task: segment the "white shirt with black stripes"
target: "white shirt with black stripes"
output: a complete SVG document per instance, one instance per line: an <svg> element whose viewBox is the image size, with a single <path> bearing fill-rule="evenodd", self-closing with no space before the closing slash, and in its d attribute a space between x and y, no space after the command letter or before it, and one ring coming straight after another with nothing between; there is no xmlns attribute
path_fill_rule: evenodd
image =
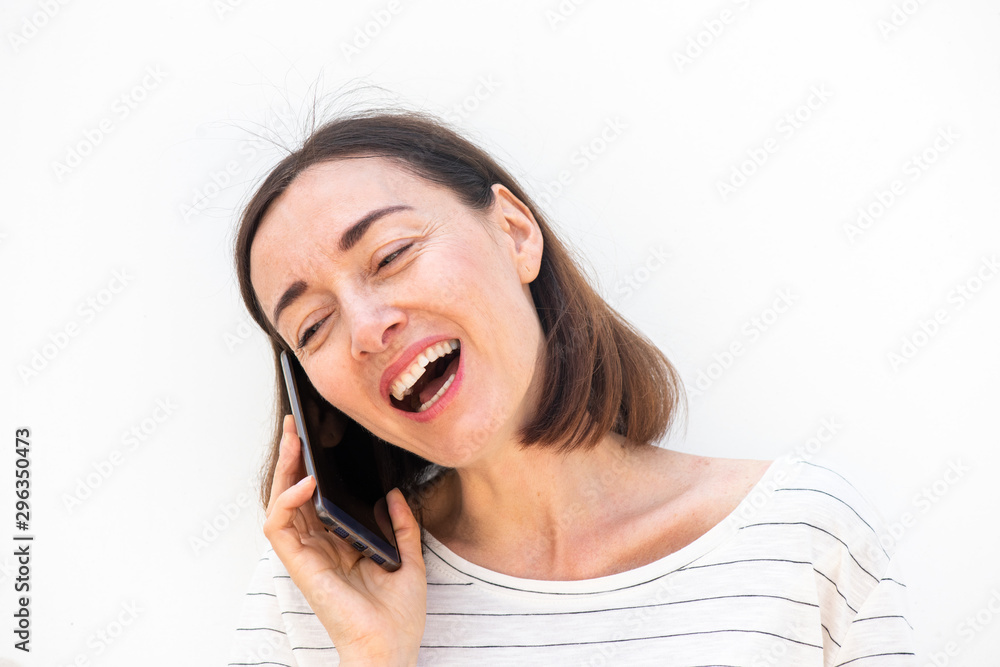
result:
<svg viewBox="0 0 1000 667"><path fill-rule="evenodd" d="M798 667L893 667L914 665L912 628L907 620L905 587L879 537L884 534L878 514L854 487L834 471L800 459L787 458L776 460L749 494L726 519L684 548L645 566L604 577L573 581L542 581L507 576L467 562L424 531L428 587L426 625L419 656L419 665L667 665L677 667L794 665ZM253 575L232 648L230 666L281 665L307 667L339 664L335 647L274 552L268 548Z"/></svg>

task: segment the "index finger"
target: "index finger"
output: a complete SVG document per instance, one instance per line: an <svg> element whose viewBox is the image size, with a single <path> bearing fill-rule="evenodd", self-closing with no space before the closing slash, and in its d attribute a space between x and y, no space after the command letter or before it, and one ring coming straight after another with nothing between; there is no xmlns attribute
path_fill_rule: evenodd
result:
<svg viewBox="0 0 1000 667"><path fill-rule="evenodd" d="M301 445L297 433L293 416L289 414L283 418L283 432L279 447L279 454L273 475L269 501L265 514L269 514L276 499L287 489L295 484L305 476L305 468L303 459L301 455Z"/></svg>

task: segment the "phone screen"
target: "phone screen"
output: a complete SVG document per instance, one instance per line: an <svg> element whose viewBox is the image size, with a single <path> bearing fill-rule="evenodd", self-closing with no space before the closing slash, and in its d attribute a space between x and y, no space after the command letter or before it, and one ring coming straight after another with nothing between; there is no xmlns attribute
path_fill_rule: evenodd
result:
<svg viewBox="0 0 1000 667"><path fill-rule="evenodd" d="M391 488L384 473L386 467L379 457L388 445L325 400L312 385L298 361L282 351L281 362L290 403L300 439L307 472L315 477L317 483L314 500L318 517L333 532L385 568L392 570L399 568L400 561L385 497Z"/></svg>

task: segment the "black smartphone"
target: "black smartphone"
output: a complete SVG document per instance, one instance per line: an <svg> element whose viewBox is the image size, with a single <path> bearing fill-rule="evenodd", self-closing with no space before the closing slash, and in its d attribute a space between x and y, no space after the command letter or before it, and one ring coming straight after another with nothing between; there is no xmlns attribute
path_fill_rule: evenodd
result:
<svg viewBox="0 0 1000 667"><path fill-rule="evenodd" d="M312 385L297 359L282 351L280 358L286 390L300 441L307 474L314 476L316 483L313 498L317 516L327 529L346 541L358 551L390 572L399 569L401 562L386 501L387 484L377 458L376 436L326 401Z"/></svg>

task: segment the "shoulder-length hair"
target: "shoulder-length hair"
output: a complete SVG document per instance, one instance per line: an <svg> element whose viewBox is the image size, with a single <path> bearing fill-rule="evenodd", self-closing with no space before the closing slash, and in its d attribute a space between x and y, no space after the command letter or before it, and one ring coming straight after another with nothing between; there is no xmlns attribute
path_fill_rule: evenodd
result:
<svg viewBox="0 0 1000 667"><path fill-rule="evenodd" d="M251 316L269 337L274 353L276 410L272 445L261 475L261 499L266 508L276 465L284 415L291 411L283 388L279 357L286 344L265 316L249 278L251 244L272 202L307 168L318 163L363 156L387 158L414 175L450 189L463 203L478 214L494 204L493 183L502 184L529 208L542 231L543 249L539 274L529 286L545 337L546 354L541 400L533 418L517 434L525 446L557 446L562 451L593 447L607 432L615 432L635 446L653 444L664 437L676 421L677 412L687 406L681 377L663 353L644 335L607 304L588 281L569 248L560 241L540 209L513 177L490 155L431 114L411 110L385 109L355 112L333 119L312 132L301 148L282 159L265 178L244 208L235 239L235 266L242 297ZM433 465L417 455L386 443L378 454L390 483L410 496Z"/></svg>

